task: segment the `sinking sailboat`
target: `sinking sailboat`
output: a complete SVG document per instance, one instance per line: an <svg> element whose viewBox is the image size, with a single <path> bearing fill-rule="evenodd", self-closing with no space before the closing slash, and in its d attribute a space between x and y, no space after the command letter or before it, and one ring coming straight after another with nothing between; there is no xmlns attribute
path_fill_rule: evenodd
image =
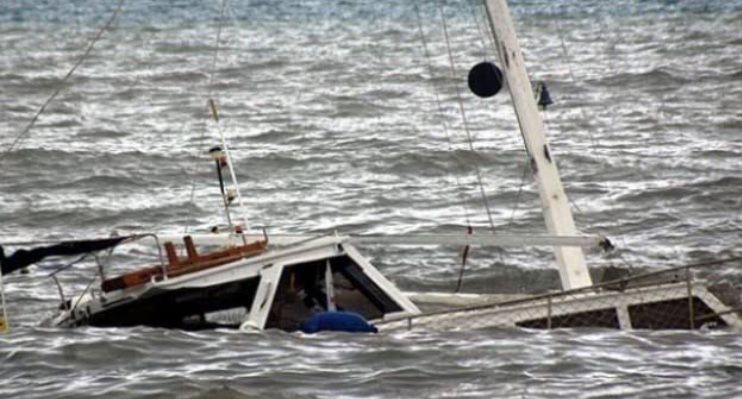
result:
<svg viewBox="0 0 742 399"><path fill-rule="evenodd" d="M102 327L148 326L186 329L237 328L244 330L282 329L287 331L352 330L350 320L360 320L379 332L409 329L464 329L498 327L551 328L692 329L725 327L742 330L738 304L739 294L726 295L700 278L713 264L689 266L635 276L623 276L598 283L593 282L583 255L582 247L610 250L612 244L603 237L585 236L577 230L554 158L545 137L543 124L505 0L487 0L486 9L499 60L496 72L507 83L535 178L549 235L521 236L478 234L403 236L330 235L310 237L247 234L247 222L235 225L230 215L231 202L241 200L228 146L222 135L222 147L212 149L230 231L174 236L149 234L126 237L86 252L109 251L128 242L150 240L158 254L156 263L112 277L102 261L93 282L80 293L68 295L55 276L61 299L58 311L46 324L64 327L88 325ZM554 248L562 290L539 295L503 298L498 296L439 293L404 293L388 279L354 246L363 243L383 245L435 245L544 246ZM224 172L232 179L234 192L225 188ZM209 104L218 123L218 115L214 101ZM85 248L67 242L66 247Z"/></svg>

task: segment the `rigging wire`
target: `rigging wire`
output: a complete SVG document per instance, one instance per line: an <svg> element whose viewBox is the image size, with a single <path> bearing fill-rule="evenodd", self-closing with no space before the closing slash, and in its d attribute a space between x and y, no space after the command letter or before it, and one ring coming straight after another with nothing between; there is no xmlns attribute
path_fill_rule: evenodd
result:
<svg viewBox="0 0 742 399"><path fill-rule="evenodd" d="M477 31L477 35L479 36L483 59L487 62L489 60L488 53L488 49L485 38L486 34L486 29L482 30L479 17L477 17L475 8L474 4L470 1L465 0L466 4L470 7L468 7L471 12L473 21Z"/></svg>
<svg viewBox="0 0 742 399"><path fill-rule="evenodd" d="M422 44L426 59L428 72L430 76L436 105L438 111L441 116L445 114L437 85L434 80L434 73L432 63L432 57L428 45L423 27L421 14L417 2L414 7L416 13L418 29L421 38ZM441 128L445 135L448 146L448 149L451 154L454 161L463 166L464 164L462 160L456 156L447 122L441 119ZM467 225L470 225L469 208L465 199L463 189L458 175L454 174L455 182L457 187L457 191L464 211Z"/></svg>
<svg viewBox="0 0 742 399"><path fill-rule="evenodd" d="M417 2L414 7L417 19L418 30L420 35L427 63L427 67L431 82L435 99L436 106L440 115L444 116L444 111L440 97L438 88L434 80L434 73L432 63L432 57L428 48L426 37L423 27L421 14ZM457 174L454 174L457 191L465 217L467 228L467 234L473 234L473 229L470 221L469 208L464 193L464 189ZM454 161L462 166L466 164L456 156L453 146L450 132L446 121L442 118L441 126L446 138L448 149ZM459 292L462 286L465 265L469 250L469 246L465 246L462 255L462 264L460 269L456 286L454 292Z"/></svg>
<svg viewBox="0 0 742 399"><path fill-rule="evenodd" d="M559 39L562 52L562 59L568 71L568 74L573 85L577 86L577 82L572 65L571 57L566 44L558 18L553 19L556 32ZM591 125L586 130L590 139L590 145L594 153L597 153L597 143L591 130ZM573 200L572 196L566 196L571 206L580 214L584 214L577 203L577 199ZM582 106L577 106L578 109L584 121L589 125L589 120L590 120ZM546 118L546 112L544 112L544 120L545 128L548 124Z"/></svg>
<svg viewBox="0 0 742 399"><path fill-rule="evenodd" d="M450 71L457 97L459 111L461 115L465 133L470 151L475 152L473 141L466 114L461 93L459 86L455 84L457 74L450 43L450 38L448 30L448 26L443 7L440 1L435 1L441 18L446 45L449 61ZM487 215L490 226L493 232L495 231L495 226L491 210L489 206L489 201L485 192L480 169L477 163L473 163L474 168L482 199Z"/></svg>
<svg viewBox="0 0 742 399"><path fill-rule="evenodd" d="M608 56L607 68L609 75L613 76L616 72L616 68L613 64L617 57L614 57L616 49L616 43L626 43L620 33L620 29L610 29L604 17L598 18L598 19L601 25L601 39L604 32L613 32L613 38L609 37L610 42L609 44L612 51ZM618 252L617 257L620 262L625 265L628 269L633 270L633 266L624 258L624 253ZM612 127L617 126L615 113L611 112L610 114L610 123ZM625 237L620 237L623 244L622 248L629 248ZM609 200L612 202L614 207L618 204L614 197L608 196ZM600 162L605 166L609 166L605 157L601 157ZM666 128L665 124L660 124L660 128ZM659 120L659 114L656 119ZM609 185L606 181L606 185Z"/></svg>
<svg viewBox="0 0 742 399"><path fill-rule="evenodd" d="M572 60L565 41L558 18L553 19L554 27L560 42L560 47L562 51L562 60L567 68L571 82L576 88L577 82L572 65ZM590 139L590 146L595 153L597 153L597 142L591 130L592 126L588 126L586 130ZM579 214L584 214L578 205L576 199L573 200L572 196L567 196L567 199L571 205ZM590 119L581 105L577 107L583 120L589 125ZM546 117L546 111L543 113L544 117L544 123L546 129L548 126L548 121Z"/></svg>
<svg viewBox="0 0 742 399"><path fill-rule="evenodd" d="M490 23L487 19L485 5L482 0L469 0L467 3L471 12L473 21L479 35L482 48L483 57L485 61L489 61L488 50L492 52L491 54L493 59L497 59L496 48L493 36L486 33ZM521 195L527 178L528 171L530 168L530 161L526 152L526 158L522 168L523 170L518 189L511 213L509 224L513 223L515 214L519 207ZM479 14L477 8L481 8Z"/></svg>
<svg viewBox="0 0 742 399"><path fill-rule="evenodd" d="M554 18L554 29L556 31L560 41L560 45L562 52L562 59L568 70L568 72L571 82L576 85L577 81L575 77L574 70L572 66L572 58L568 50L565 39L562 33L562 28L558 19ZM597 147L600 143L595 139L590 129L586 129L591 141L591 147L595 154L599 153ZM604 32L608 32L609 28L603 18L597 18L601 26L601 37ZM613 74L615 70L613 63L614 57L610 56L608 58L608 70L609 74ZM584 121L589 121L590 120L582 106L577 106L578 109ZM577 211L579 213L583 213L576 203L570 199L570 202ZM615 126L615 114L610 112L611 126ZM618 42L622 42L621 38L617 30L611 30L619 38ZM607 160L603 157L599 157L601 164L605 165Z"/></svg>
<svg viewBox="0 0 742 399"><path fill-rule="evenodd" d="M80 56L73 66L62 79L57 88L47 100L42 105L24 129L18 134L9 147L4 150L0 155L1 162L29 133L39 118L46 108L61 92L65 88L65 84L78 68L88 57L91 53L95 45L102 36L105 31L109 29L117 17L124 4L125 0L119 0L118 5L106 23L97 33L81 57Z"/></svg>
<svg viewBox="0 0 742 399"><path fill-rule="evenodd" d="M558 19L554 19L554 26L558 36L559 36L563 60L568 69L569 76L574 85L576 80L572 66L571 59L565 40L562 34L561 28ZM617 259L630 270L634 270L634 268L624 257L622 253L617 253ZM591 142L591 146L594 152L598 154L596 144L598 144L594 138L589 128L588 132ZM608 68L609 74L613 74L614 70L613 61L614 57L608 56ZM601 35L609 30L603 18L599 18L601 26ZM577 107L585 121L589 120L583 107ZM578 213L583 213L576 203L571 200L571 197L568 197L571 205L575 208ZM610 113L611 122L611 126L616 126L614 113ZM607 160L603 157L599 157L601 164L605 165ZM618 35L618 31L614 30L614 34ZM619 43L622 39L619 37ZM606 234L598 233L604 236ZM585 231L589 231L587 228Z"/></svg>
<svg viewBox="0 0 742 399"><path fill-rule="evenodd" d="M481 21L482 27L483 36L486 37L493 59L497 61L497 47L493 35L489 34L488 31L491 27L489 18L487 16L487 12L486 5L484 0L472 0L472 12L473 16L477 21L477 26Z"/></svg>

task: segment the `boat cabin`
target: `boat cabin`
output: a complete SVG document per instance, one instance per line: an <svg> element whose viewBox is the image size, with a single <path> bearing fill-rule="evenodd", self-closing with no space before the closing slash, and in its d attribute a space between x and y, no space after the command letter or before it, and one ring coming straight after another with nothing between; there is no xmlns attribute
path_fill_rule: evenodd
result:
<svg viewBox="0 0 742 399"><path fill-rule="evenodd" d="M302 329L302 325L319 313L339 311L355 313L370 322L413 316L420 313L419 309L352 246L333 236L314 239L288 245L274 245L267 251L267 243L244 244L201 255L196 252L193 237L185 237L183 244L188 257L173 259L177 256L173 241L165 241L164 247L168 254L168 262L163 266L147 267L102 281L101 290L90 290L69 301L63 301L62 312L53 325L90 325L104 327L142 325L193 330L210 328L275 329L294 331Z"/></svg>

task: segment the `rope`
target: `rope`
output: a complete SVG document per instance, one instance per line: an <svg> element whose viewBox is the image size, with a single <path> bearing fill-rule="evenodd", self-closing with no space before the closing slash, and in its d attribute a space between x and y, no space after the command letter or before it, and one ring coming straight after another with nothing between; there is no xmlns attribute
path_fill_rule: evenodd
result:
<svg viewBox="0 0 742 399"><path fill-rule="evenodd" d="M443 8L440 1L436 2L442 22L449 62L451 77L455 82L457 74L451 48L447 24ZM471 135L462 99L461 91L458 85L454 84L457 96L458 105L467 139L468 145L471 151L475 152ZM485 190L483 185L480 168L476 163L473 163L482 199L487 215L490 226L494 233L495 227Z"/></svg>
<svg viewBox="0 0 742 399"><path fill-rule="evenodd" d="M0 156L0 162L16 147L31 130L40 116L45 110L47 106L51 103L64 88L67 81L74 73L79 66L85 61L92 51L94 46L102 36L105 31L109 29L121 10L125 0L119 0L118 6L104 26L98 32L94 38L90 43L84 53L76 62L63 78L56 90L52 94L42 105L25 128L19 133L11 144Z"/></svg>

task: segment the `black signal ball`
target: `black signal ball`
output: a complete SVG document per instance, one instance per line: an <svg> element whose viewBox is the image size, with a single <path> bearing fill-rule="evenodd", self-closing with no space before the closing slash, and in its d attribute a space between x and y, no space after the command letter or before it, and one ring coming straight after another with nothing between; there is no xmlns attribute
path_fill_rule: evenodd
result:
<svg viewBox="0 0 742 399"><path fill-rule="evenodd" d="M483 98L491 97L498 93L502 87L503 76L501 70L493 63L485 61L477 64L471 69L468 75L468 84L471 91L476 95Z"/></svg>

